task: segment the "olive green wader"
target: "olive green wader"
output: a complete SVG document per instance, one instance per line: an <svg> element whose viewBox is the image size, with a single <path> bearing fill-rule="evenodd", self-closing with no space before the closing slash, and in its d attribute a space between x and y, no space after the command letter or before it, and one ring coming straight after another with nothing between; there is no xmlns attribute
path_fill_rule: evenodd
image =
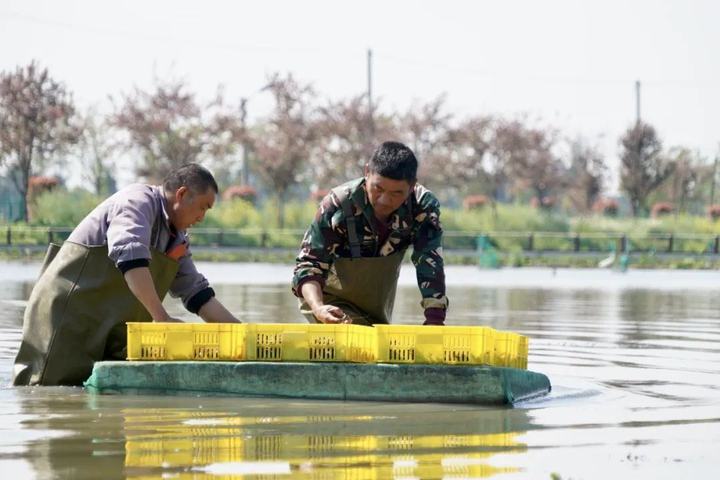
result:
<svg viewBox="0 0 720 480"><path fill-rule="evenodd" d="M40 277L31 294L25 311L22 342L15 361L13 385L81 385L90 375L95 361L106 359L124 359L126 355L126 321L151 321L150 315L129 289L122 274L108 257L108 246L86 246L66 241L62 246L50 245L43 264ZM156 290L161 299L165 296L178 270L178 262L151 248L152 256L149 267Z"/></svg>
<svg viewBox="0 0 720 480"><path fill-rule="evenodd" d="M381 257L361 257L360 243L356 231L351 199L349 193L338 188L333 190L339 199L346 219L351 254L351 258L336 258L330 270L323 292L323 303L341 308L352 320L352 324L369 325L390 323L392 315L401 265L405 254L405 250ZM300 311L310 323L318 321L305 301L300 300Z"/></svg>

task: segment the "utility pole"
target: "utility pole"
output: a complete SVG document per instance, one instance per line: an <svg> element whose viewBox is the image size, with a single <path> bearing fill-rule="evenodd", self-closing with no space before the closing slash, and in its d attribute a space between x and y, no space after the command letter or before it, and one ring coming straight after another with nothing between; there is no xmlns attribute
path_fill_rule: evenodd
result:
<svg viewBox="0 0 720 480"><path fill-rule="evenodd" d="M240 114L242 133L243 137L242 138L242 185L249 185L249 161L248 150L249 146L247 140L247 126L246 122L247 116L247 98L241 98L240 103Z"/></svg>
<svg viewBox="0 0 720 480"><path fill-rule="evenodd" d="M635 128L637 136L637 161L640 162L642 161L642 143L643 145L642 136L642 131L640 131L641 124L640 95L640 81L636 80L635 84L636 106L636 123ZM638 200L634 198L632 207L633 211L634 218L638 213L640 205Z"/></svg>
<svg viewBox="0 0 720 480"><path fill-rule="evenodd" d="M374 110L372 96L372 50L368 48L367 53L367 85L368 107L368 120L370 136L369 143L374 141L375 126L374 125Z"/></svg>
<svg viewBox="0 0 720 480"><path fill-rule="evenodd" d="M711 180L711 184L710 203L709 201L710 206L714 205L715 203L714 199L715 195L716 180L717 170L720 153L715 156L714 162Z"/></svg>
<svg viewBox="0 0 720 480"><path fill-rule="evenodd" d="M641 85L639 80L636 80L635 84L636 90L636 124L639 125L641 121L641 106L640 93Z"/></svg>

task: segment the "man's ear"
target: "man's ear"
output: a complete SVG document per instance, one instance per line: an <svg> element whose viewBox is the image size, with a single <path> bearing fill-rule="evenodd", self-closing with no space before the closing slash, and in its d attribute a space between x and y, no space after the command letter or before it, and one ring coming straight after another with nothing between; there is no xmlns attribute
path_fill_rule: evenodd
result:
<svg viewBox="0 0 720 480"><path fill-rule="evenodd" d="M189 193L189 189L185 186L181 186L176 190L175 195L175 200L178 202L182 201Z"/></svg>
<svg viewBox="0 0 720 480"><path fill-rule="evenodd" d="M364 171L363 176L367 178L369 174L369 167L367 163L364 166Z"/></svg>
<svg viewBox="0 0 720 480"><path fill-rule="evenodd" d="M412 181L408 181L409 186L410 188L409 189L407 198L405 199L406 203L413 195L414 189L417 182L418 181L414 180Z"/></svg>

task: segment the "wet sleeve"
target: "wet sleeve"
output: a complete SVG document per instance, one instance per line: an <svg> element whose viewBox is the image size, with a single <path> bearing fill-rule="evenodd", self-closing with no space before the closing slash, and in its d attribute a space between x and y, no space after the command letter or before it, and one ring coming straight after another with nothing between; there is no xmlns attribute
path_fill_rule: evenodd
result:
<svg viewBox="0 0 720 480"><path fill-rule="evenodd" d="M442 229L440 221L440 205L436 198L430 193L426 193L420 200L420 211L415 217L415 235L411 259L416 269L417 281L422 298L421 304L424 310L427 324L443 324L448 303L446 295L444 264L442 253Z"/></svg>
<svg viewBox="0 0 720 480"><path fill-rule="evenodd" d="M157 205L149 190L146 192L131 192L125 197L120 199L108 213L108 228L107 233L108 257L118 266L125 263L142 259L147 260L151 259L150 247L152 228L155 222Z"/></svg>
<svg viewBox="0 0 720 480"><path fill-rule="evenodd" d="M334 259L335 253L343 241L343 235L346 228L337 197L331 192L324 198L319 207L315 217L304 236L293 273L292 288L293 292L297 297L302 298L301 288L304 283L312 280L318 282L323 288Z"/></svg>

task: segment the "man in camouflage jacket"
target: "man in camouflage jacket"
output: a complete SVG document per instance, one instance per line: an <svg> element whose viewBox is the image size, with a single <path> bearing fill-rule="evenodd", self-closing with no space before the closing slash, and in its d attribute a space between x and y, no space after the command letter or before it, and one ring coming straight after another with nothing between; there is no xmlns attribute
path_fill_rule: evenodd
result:
<svg viewBox="0 0 720 480"><path fill-rule="evenodd" d="M365 324L390 323L400 264L406 250L413 246L412 261L415 266L426 324L443 326L448 300L446 296L439 203L433 193L416 183L417 161L412 151L400 142L385 142L378 148L365 168L365 175L333 189L321 202L315 218L306 233L296 263L293 279L293 291L301 300L301 310L309 319L322 323L356 323Z"/></svg>

